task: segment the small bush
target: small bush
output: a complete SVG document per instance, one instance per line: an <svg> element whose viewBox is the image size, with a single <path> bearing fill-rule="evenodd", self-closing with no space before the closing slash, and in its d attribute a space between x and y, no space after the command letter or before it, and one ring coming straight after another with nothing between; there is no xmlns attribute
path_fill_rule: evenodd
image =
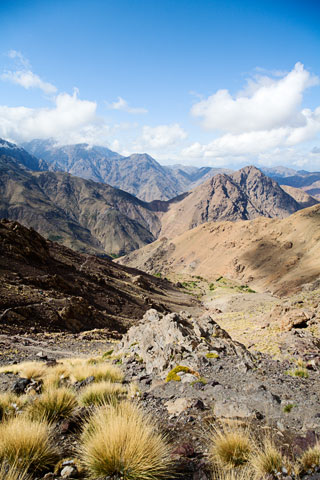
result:
<svg viewBox="0 0 320 480"><path fill-rule="evenodd" d="M11 466L19 464L21 470L42 471L54 465L57 459L57 450L53 443L52 432L46 421L33 421L28 418L23 416L19 416L8 420L0 425L0 461L3 463L7 462Z"/></svg>
<svg viewBox="0 0 320 480"><path fill-rule="evenodd" d="M286 461L282 454L276 447L273 442L269 439L265 439L263 445L259 448L255 450L251 458L251 464L258 478L263 478L268 475L274 475L281 471Z"/></svg>
<svg viewBox="0 0 320 480"><path fill-rule="evenodd" d="M90 385L85 388L81 394L79 399L80 403L86 406L93 405L97 405L110 404L115 405L120 399L124 397L127 392L125 387L121 384L117 384L106 381L102 382L96 383Z"/></svg>
<svg viewBox="0 0 320 480"><path fill-rule="evenodd" d="M290 403L288 404L286 404L283 408L283 412L286 413L290 413L293 407L294 409L295 405Z"/></svg>
<svg viewBox="0 0 320 480"><path fill-rule="evenodd" d="M301 469L303 472L307 472L308 470L312 470L316 467L320 466L320 443L317 443L315 446L311 447L305 451L299 460L299 464L301 465Z"/></svg>
<svg viewBox="0 0 320 480"><path fill-rule="evenodd" d="M213 432L210 439L209 453L209 457L212 463L218 465L225 467L237 467L243 465L248 462L249 457L252 451L252 442L249 434L246 430L230 426L224 426L222 429L214 428Z"/></svg>
<svg viewBox="0 0 320 480"><path fill-rule="evenodd" d="M29 407L28 412L31 418L39 420L46 419L50 424L62 418L66 418L72 416L78 406L78 403L75 394L67 388L60 388L54 389L52 388L40 395Z"/></svg>
<svg viewBox="0 0 320 480"><path fill-rule="evenodd" d="M150 417L136 406L127 402L123 402L115 407L101 407L89 421L82 435L81 458L87 470L93 477L118 476L126 480L151 480L169 478L172 471L172 461L170 455L170 450L165 437L158 433Z"/></svg>

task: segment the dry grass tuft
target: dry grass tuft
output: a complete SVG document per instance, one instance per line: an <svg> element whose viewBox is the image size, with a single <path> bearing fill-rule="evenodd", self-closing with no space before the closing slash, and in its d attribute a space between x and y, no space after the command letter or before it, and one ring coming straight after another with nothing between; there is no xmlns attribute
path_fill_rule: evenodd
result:
<svg viewBox="0 0 320 480"><path fill-rule="evenodd" d="M41 379L45 374L47 369L46 365L42 362L38 362L24 362L16 365L12 365L6 366L0 368L0 373L13 373L18 374L22 377L30 379L32 378L36 380Z"/></svg>
<svg viewBox="0 0 320 480"><path fill-rule="evenodd" d="M16 464L10 465L5 463L1 463L0 468L0 480L31 480L31 477L27 474L27 470L25 469L20 470L20 465Z"/></svg>
<svg viewBox="0 0 320 480"><path fill-rule="evenodd" d="M126 396L127 392L126 388L123 385L110 382L111 381L102 381L104 382L94 383L86 387L81 394L79 399L80 403L86 406L95 405L99 405L108 404L115 405L122 399Z"/></svg>
<svg viewBox="0 0 320 480"><path fill-rule="evenodd" d="M95 377L95 382L99 382L103 381L108 380L115 383L121 383L124 378L122 371L117 367L113 365L109 364L105 362L92 364L93 363L88 363L87 359L76 358L74 359L64 359L63 364L67 367L70 378L74 381L82 381L91 376Z"/></svg>
<svg viewBox="0 0 320 480"><path fill-rule="evenodd" d="M40 395L30 406L28 410L29 415L32 420L36 419L37 420L45 419L48 423L52 423L62 418L70 417L74 413L78 406L76 395L70 390L66 388L51 388Z"/></svg>
<svg viewBox="0 0 320 480"><path fill-rule="evenodd" d="M276 447L270 438L266 438L263 443L263 445L255 450L251 458L250 462L255 473L257 478L263 478L268 475L274 475L282 470L285 465L286 461L285 457L282 454Z"/></svg>
<svg viewBox="0 0 320 480"><path fill-rule="evenodd" d="M157 432L151 418L136 406L126 401L121 403L117 406L101 407L91 418L83 431L81 453L82 460L89 473L94 477L118 475L125 480L153 480L169 477L172 472L172 463L169 447L165 437Z"/></svg>
<svg viewBox="0 0 320 480"><path fill-rule="evenodd" d="M70 374L69 370L65 365L58 363L57 365L48 368L43 379L43 389L45 390L54 388L58 388L64 386L68 383L69 379L69 374Z"/></svg>
<svg viewBox="0 0 320 480"><path fill-rule="evenodd" d="M210 437L209 458L213 465L230 468L241 466L248 462L251 453L253 448L252 442L248 430L235 425L233 426L227 424L220 428L214 428Z"/></svg>
<svg viewBox="0 0 320 480"><path fill-rule="evenodd" d="M214 480L254 480L254 474L250 467L245 466L247 467L240 468L242 467L237 467L236 469L228 470L220 468L221 469L218 468L214 469L211 479Z"/></svg>
<svg viewBox="0 0 320 480"><path fill-rule="evenodd" d="M313 470L315 467L320 466L320 443L317 443L317 444L312 447L311 447L305 451L302 455L299 460L299 463L303 472L307 472L309 470Z"/></svg>
<svg viewBox="0 0 320 480"><path fill-rule="evenodd" d="M53 443L52 437L52 433L48 424L44 420L40 421L32 421L24 416L20 416L8 420L0 425L0 460L2 463L6 462L12 466L19 464L19 469L24 470L41 471L55 464L57 457L57 450Z"/></svg>

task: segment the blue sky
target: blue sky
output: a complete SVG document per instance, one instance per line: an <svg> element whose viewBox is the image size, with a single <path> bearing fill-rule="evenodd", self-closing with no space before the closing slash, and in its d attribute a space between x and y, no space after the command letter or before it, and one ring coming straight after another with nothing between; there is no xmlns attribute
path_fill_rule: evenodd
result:
<svg viewBox="0 0 320 480"><path fill-rule="evenodd" d="M105 145L121 153L148 152L162 163L182 163L186 164L239 167L249 163L260 165L283 165L320 171L320 1L280 1L130 0L76 0L48 0L36 1L0 0L0 136L18 142L38 138L55 137L58 143L86 142Z"/></svg>

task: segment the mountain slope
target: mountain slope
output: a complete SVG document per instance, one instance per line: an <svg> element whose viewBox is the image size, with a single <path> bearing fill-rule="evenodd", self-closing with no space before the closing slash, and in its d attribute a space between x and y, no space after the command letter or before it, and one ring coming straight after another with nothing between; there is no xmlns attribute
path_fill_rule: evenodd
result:
<svg viewBox="0 0 320 480"><path fill-rule="evenodd" d="M152 211L152 207L127 193L104 184L97 183L60 172L33 172L27 169L13 158L4 155L0 156L0 216L19 221L25 225L32 227L48 238L59 241L68 246L78 250L119 255L140 247L154 240L160 229L160 222L156 213Z"/></svg>
<svg viewBox="0 0 320 480"><path fill-rule="evenodd" d="M25 150L21 147L17 146L17 145L7 141L0 138L0 156L5 155L9 156L14 159L18 162L31 170L36 171L44 171L49 169L49 165L45 160L40 160L35 156L30 154Z"/></svg>
<svg viewBox="0 0 320 480"><path fill-rule="evenodd" d="M231 221L252 219L259 216L283 218L293 213L302 207L289 195L281 189L277 183L264 175L261 171L254 167L250 166L228 175L224 174L218 174L185 195L181 201L171 203L169 208L162 218L162 227L160 235L172 237L203 223L210 221L232 220Z"/></svg>
<svg viewBox="0 0 320 480"><path fill-rule="evenodd" d="M301 208L307 208L316 204L320 203L320 201L310 195L305 191L299 188L297 188L285 185L280 185L283 190L292 197L298 202Z"/></svg>
<svg viewBox="0 0 320 480"><path fill-rule="evenodd" d="M94 256L79 254L61 245L47 241L36 232L28 229L17 222L0 220L0 313L2 334L4 329L15 330L23 328L24 334L27 329L51 331L58 329L76 331L87 330L95 328L106 328L111 333L123 332L138 320L150 308L156 308L160 311L176 311L187 308L197 308L197 302L179 291L169 282L150 276L138 271L117 265L106 259L101 259Z"/></svg>
<svg viewBox="0 0 320 480"><path fill-rule="evenodd" d="M178 181L169 169L162 166L147 154L135 154L124 157L104 147L94 146L83 144L56 146L53 140L35 140L23 144L27 151L48 162L50 170L57 171L65 171L73 175L99 182L103 182L126 191L145 201L151 201L156 199L165 200L172 198L182 192Z"/></svg>
<svg viewBox="0 0 320 480"><path fill-rule="evenodd" d="M162 272L164 276L170 274L199 275L211 281L215 280L222 275L250 285L259 290L269 290L277 294L282 295L292 292L306 283L311 282L320 277L320 204L295 213L288 218L282 219L257 218L250 221L228 222L212 222L201 225L170 240L164 237L149 245L118 260L122 264L141 269L149 273Z"/></svg>
<svg viewBox="0 0 320 480"><path fill-rule="evenodd" d="M271 177L281 185L292 186L290 187L300 188L306 192L310 195L320 200L320 172L308 172L303 170L297 171L291 169L287 169L283 167L275 167L277 168L264 169L267 175Z"/></svg>

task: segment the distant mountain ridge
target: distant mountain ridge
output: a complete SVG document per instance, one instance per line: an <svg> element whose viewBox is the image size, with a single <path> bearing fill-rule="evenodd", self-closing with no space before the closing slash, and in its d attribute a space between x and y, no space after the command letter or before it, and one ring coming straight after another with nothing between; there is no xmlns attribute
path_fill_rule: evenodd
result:
<svg viewBox="0 0 320 480"><path fill-rule="evenodd" d="M294 190L291 194L284 191L276 182L265 175L255 167L246 167L236 172L217 174L191 191L179 195L168 201L160 200L145 202L127 192L109 185L88 180L63 172L30 170L26 164L33 168L43 167L43 163L20 148L8 143L2 142L2 153L0 157L0 217L16 220L27 226L32 227L47 238L61 243L78 251L98 254L121 255L128 253L154 241L160 236L172 237L206 222L226 220L230 221L247 220L261 216L283 218L302 208L314 200L302 192ZM186 174L195 179L198 174L197 170L186 168ZM159 165L150 157L145 155L154 172ZM130 157L135 163L135 156Z"/></svg>
<svg viewBox="0 0 320 480"><path fill-rule="evenodd" d="M140 247L155 240L161 226L158 216L154 211L154 206L141 201L128 193L105 184L98 183L61 172L34 172L26 167L12 156L9 148L8 155L0 154L0 217L18 221L28 227L32 227L47 238L57 241L79 251L100 254L110 254L119 255Z"/></svg>
<svg viewBox="0 0 320 480"><path fill-rule="evenodd" d="M58 171L65 171L73 175L99 182L107 183L130 193L145 201L162 200L168 200L184 192L193 188L200 183L221 170L208 167L189 167L177 166L169 167L161 165L147 153L135 154L125 157L104 147L81 144L61 146L57 146L53 140L39 140L35 139L22 145L28 152L47 162L49 170Z"/></svg>

